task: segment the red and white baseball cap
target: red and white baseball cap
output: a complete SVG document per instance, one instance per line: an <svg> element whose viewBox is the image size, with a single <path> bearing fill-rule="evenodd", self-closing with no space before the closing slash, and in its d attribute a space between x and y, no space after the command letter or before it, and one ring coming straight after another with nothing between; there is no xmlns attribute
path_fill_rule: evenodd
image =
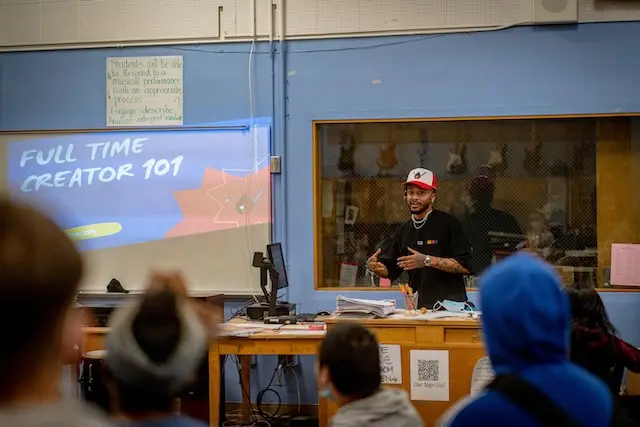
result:
<svg viewBox="0 0 640 427"><path fill-rule="evenodd" d="M410 171L408 175L407 179L404 185L414 185L423 189L428 190L437 190L437 178L435 174L431 171L427 169L421 168L417 168Z"/></svg>

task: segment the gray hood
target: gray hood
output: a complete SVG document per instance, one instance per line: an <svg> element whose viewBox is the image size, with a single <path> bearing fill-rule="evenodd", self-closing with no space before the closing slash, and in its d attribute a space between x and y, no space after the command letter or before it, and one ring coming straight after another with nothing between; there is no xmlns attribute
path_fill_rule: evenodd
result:
<svg viewBox="0 0 640 427"><path fill-rule="evenodd" d="M370 397L349 403L341 407L331 421L333 427L352 427L361 426L384 427L423 427L423 422L419 415L411 403L407 394L404 390L396 388L384 388Z"/></svg>
<svg viewBox="0 0 640 427"><path fill-rule="evenodd" d="M79 402L66 402L53 404L32 405L14 408L0 408L0 426L15 427L113 427L103 414Z"/></svg>

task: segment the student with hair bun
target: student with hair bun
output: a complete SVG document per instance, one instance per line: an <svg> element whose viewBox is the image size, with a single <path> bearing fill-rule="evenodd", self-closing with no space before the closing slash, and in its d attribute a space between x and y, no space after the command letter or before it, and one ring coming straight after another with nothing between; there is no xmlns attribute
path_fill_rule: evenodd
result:
<svg viewBox="0 0 640 427"><path fill-rule="evenodd" d="M208 335L204 323L194 304L186 298L186 289L178 275L155 275L150 288L141 299L131 306L124 307L115 312L111 321L111 331L107 339L107 351L105 362L113 414L127 426L138 427L206 427L204 423L188 417L176 414L176 401L183 390L194 380L195 374L206 352Z"/></svg>

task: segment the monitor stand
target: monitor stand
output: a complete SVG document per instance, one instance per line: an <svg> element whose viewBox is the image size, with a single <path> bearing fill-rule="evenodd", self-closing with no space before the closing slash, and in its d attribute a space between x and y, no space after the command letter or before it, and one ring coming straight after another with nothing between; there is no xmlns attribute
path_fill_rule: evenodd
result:
<svg viewBox="0 0 640 427"><path fill-rule="evenodd" d="M261 321L267 317L288 316L291 310L291 304L277 303L277 295L279 276L270 263L265 260L260 268L260 285L266 302L254 303L247 307L246 311L248 320ZM267 287L269 274L271 277L271 292L268 292Z"/></svg>
<svg viewBox="0 0 640 427"><path fill-rule="evenodd" d="M247 313L247 317L249 320L260 321L264 320L266 317L279 316L286 316L290 315L290 304L276 304L273 316L269 312L270 304L264 303L256 303L247 307L246 311Z"/></svg>

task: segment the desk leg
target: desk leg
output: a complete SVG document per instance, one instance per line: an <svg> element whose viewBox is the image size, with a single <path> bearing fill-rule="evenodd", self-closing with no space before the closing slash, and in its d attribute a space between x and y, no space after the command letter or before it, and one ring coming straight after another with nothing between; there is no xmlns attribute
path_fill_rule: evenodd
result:
<svg viewBox="0 0 640 427"><path fill-rule="evenodd" d="M241 367L241 384L245 391L242 392L242 421L249 421L251 418L251 403L250 399L251 391L251 368L252 356L242 355L244 356L239 356Z"/></svg>
<svg viewBox="0 0 640 427"><path fill-rule="evenodd" d="M71 369L71 385L73 389L72 392L74 397L80 397L80 386L79 382L80 372L81 367L79 361L75 361L73 364L69 365Z"/></svg>
<svg viewBox="0 0 640 427"><path fill-rule="evenodd" d="M327 399L325 398L319 397L318 408L318 419L319 427L325 427L328 425L327 414Z"/></svg>
<svg viewBox="0 0 640 427"><path fill-rule="evenodd" d="M220 363L220 356L217 342L213 341L209 347L208 361L209 365L209 423L211 427L218 427L220 422L220 415L221 411L220 404L221 376L221 369L223 369Z"/></svg>

